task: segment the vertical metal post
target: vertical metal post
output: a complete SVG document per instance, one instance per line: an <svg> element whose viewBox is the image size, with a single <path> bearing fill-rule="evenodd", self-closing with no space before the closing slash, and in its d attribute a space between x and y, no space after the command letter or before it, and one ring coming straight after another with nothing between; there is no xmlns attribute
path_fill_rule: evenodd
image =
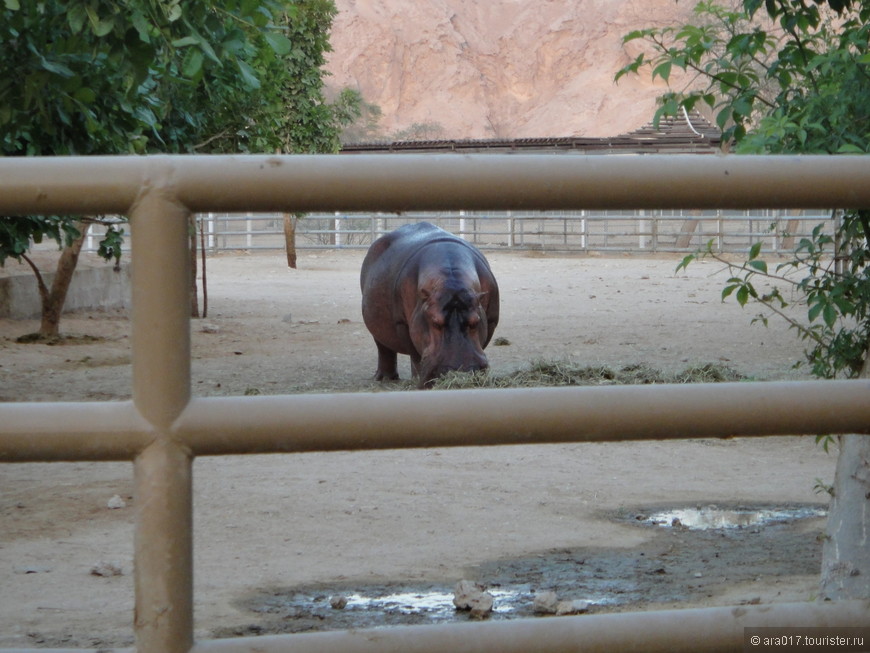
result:
<svg viewBox="0 0 870 653"><path fill-rule="evenodd" d="M508 238L507 245L510 250L515 246L515 239L514 232L515 228L514 221L511 211L507 211L507 222Z"/></svg>
<svg viewBox="0 0 870 653"><path fill-rule="evenodd" d="M187 653L193 644L192 496L192 458L189 452L168 438L160 436L135 459L134 475L137 509L136 529L134 538L135 560L135 609L134 627L137 653Z"/></svg>
<svg viewBox="0 0 870 653"><path fill-rule="evenodd" d="M188 211L161 187L147 189L131 211L131 220L136 233L132 257L133 290L132 329L133 401L139 413L154 431L154 441L141 452L134 462L137 512L134 545L136 560L134 575L136 606L134 623L137 650L141 653L180 653L188 651L193 644L193 607L191 453L171 436L171 427L190 400L190 363Z"/></svg>
<svg viewBox="0 0 870 653"><path fill-rule="evenodd" d="M638 242L638 249L642 251L646 247L645 236L646 222L643 218L645 215L645 210L642 209L637 211L638 218L637 222Z"/></svg>
<svg viewBox="0 0 870 653"><path fill-rule="evenodd" d="M207 249L213 253L216 253L218 248L215 236L215 215L213 212L209 212L207 222Z"/></svg>

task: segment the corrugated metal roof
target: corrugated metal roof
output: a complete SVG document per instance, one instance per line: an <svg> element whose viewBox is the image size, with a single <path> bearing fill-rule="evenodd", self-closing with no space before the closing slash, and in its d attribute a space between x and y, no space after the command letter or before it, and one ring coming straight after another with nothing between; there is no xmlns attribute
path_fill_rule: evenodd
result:
<svg viewBox="0 0 870 653"><path fill-rule="evenodd" d="M349 144L342 147L341 154L366 153L477 152L509 153L514 152L570 152L596 154L611 153L712 153L718 150L721 144L721 132L694 110L672 118L662 118L657 130L651 122L637 130L613 137L581 137L577 136L509 139L471 139L376 142Z"/></svg>

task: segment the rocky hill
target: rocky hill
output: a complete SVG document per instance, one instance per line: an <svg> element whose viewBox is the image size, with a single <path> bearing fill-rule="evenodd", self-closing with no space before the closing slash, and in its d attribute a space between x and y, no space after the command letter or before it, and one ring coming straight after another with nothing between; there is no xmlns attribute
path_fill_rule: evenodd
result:
<svg viewBox="0 0 870 653"><path fill-rule="evenodd" d="M689 17L693 3L664 0L435 0L414 4L401 0L335 0L340 13L334 21L328 83L335 87L349 86L360 91L366 101L381 107L379 134L383 139L421 129L428 138L512 138L562 136L611 136L635 129L649 121L655 111L655 99L662 91L661 83L653 85L647 75L624 78L615 85L613 75L639 52L637 44L622 45L622 36L633 29L671 23Z"/></svg>

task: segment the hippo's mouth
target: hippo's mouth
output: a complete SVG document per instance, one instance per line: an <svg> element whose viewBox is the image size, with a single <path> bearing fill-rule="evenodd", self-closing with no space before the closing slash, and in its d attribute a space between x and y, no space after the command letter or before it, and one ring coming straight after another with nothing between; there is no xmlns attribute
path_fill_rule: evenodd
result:
<svg viewBox="0 0 870 653"><path fill-rule="evenodd" d="M422 389L431 389L435 383L437 379L443 376L449 372L475 372L484 370L489 368L487 359L484 356L482 360L466 365L437 365L427 366L424 362L421 366L421 371L418 388Z"/></svg>

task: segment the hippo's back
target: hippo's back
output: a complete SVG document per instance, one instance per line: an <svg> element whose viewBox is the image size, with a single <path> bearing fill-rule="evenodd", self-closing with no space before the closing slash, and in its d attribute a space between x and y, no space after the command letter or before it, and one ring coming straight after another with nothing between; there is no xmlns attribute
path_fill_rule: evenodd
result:
<svg viewBox="0 0 870 653"><path fill-rule="evenodd" d="M371 245L363 262L361 270L361 287L365 298L367 288L371 289L372 284L384 281L383 276L394 282L410 258L423 247L432 242L446 240L455 241L465 244L463 240L444 230L428 222L422 222L405 225L379 238Z"/></svg>

